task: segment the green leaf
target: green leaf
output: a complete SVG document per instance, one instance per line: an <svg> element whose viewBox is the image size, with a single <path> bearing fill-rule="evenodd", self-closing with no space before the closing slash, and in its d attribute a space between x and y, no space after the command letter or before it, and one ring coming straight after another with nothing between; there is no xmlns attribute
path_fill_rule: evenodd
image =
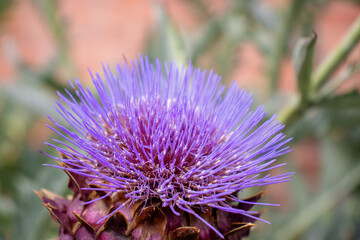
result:
<svg viewBox="0 0 360 240"><path fill-rule="evenodd" d="M49 239L49 235L57 234L56 233L57 224L52 224L48 211L42 205L40 200L33 191L33 189L38 190L44 188L61 195L65 192L67 185L68 177L64 172L57 169L46 167L41 167L37 173L36 178L30 178L24 175L20 174L16 180L17 189L16 200L17 198L16 207L15 220L13 223L13 234L14 239L25 239L29 240L44 239Z"/></svg>
<svg viewBox="0 0 360 240"><path fill-rule="evenodd" d="M47 113L54 115L55 111L53 107L54 100L54 96L49 93L45 90L43 86L36 84L31 84L21 81L13 84L0 85L0 94L6 99L11 102L15 102L25 107L30 111L43 116Z"/></svg>
<svg viewBox="0 0 360 240"><path fill-rule="evenodd" d="M14 2L15 1L10 0L6 0L8 1L0 1L0 19L1 21L4 16L6 12L11 6Z"/></svg>
<svg viewBox="0 0 360 240"><path fill-rule="evenodd" d="M333 96L322 99L316 103L316 106L330 108L342 108L340 109L347 108L359 108L360 106L360 94L359 92L355 90L341 95Z"/></svg>
<svg viewBox="0 0 360 240"><path fill-rule="evenodd" d="M328 55L328 56L320 65L316 70L312 78L312 91L316 91L320 90L323 85L326 84L330 77L344 60L357 45L360 40L360 15L354 22L343 38L338 47Z"/></svg>
<svg viewBox="0 0 360 240"><path fill-rule="evenodd" d="M328 140L325 141L327 153L323 152L321 156L325 164L331 164L335 161L337 161L339 170L335 176L331 174L336 170L334 169L325 169L330 176L326 176L326 179L321 179L327 181L326 186L322 186L322 190L313 195L307 204L291 217L282 227L283 228L277 230L274 235L274 239L297 239L297 237L306 232L315 223L317 223L320 218L333 210L341 200L349 196L360 184L360 162L350 165L342 161L348 157L344 154L341 154L340 150L335 143ZM328 158L333 158L329 163ZM340 170L339 164L343 164ZM344 172L347 174L340 174ZM351 159L345 161L350 161Z"/></svg>
<svg viewBox="0 0 360 240"><path fill-rule="evenodd" d="M169 18L166 13L163 7L155 5L155 9L157 25L157 29L151 40L147 50L147 56L153 61L156 57L161 61L166 61L168 62L172 60L179 64L185 64L188 56L185 50L185 44L179 31Z"/></svg>
<svg viewBox="0 0 360 240"><path fill-rule="evenodd" d="M311 73L312 73L313 61L314 49L317 37L316 33L314 31L312 35L313 36L300 38L294 50L294 55L293 55L295 67L297 81L300 92L302 98L302 102L307 101L309 97L309 92Z"/></svg>

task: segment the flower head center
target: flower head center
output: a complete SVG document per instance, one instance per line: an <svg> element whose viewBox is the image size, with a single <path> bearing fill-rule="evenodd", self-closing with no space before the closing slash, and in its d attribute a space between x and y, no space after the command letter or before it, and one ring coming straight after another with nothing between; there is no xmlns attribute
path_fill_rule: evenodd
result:
<svg viewBox="0 0 360 240"><path fill-rule="evenodd" d="M137 101L128 101L131 106L117 105L114 111L98 118L101 129L97 128L97 132L101 132L100 136L109 139L106 142L98 138L99 135L88 134L88 138L113 167L112 174L116 176L136 180L136 185L128 184L128 192L141 189L142 193L138 194L153 195L172 194L178 192L185 196L184 187L196 190L196 184L190 183L184 176L189 170L199 166L201 159L212 153L213 149L223 141L219 134L213 119L202 112L188 100L180 102L176 99L163 99L159 97L144 97ZM104 170L108 176L110 170L103 166ZM209 176L208 182L213 177Z"/></svg>

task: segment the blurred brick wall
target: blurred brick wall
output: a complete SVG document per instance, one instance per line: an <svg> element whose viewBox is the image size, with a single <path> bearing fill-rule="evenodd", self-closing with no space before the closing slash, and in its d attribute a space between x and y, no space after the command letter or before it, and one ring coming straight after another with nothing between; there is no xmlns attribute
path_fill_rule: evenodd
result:
<svg viewBox="0 0 360 240"><path fill-rule="evenodd" d="M39 12L36 9L30 2L31 1L19 1L8 10L2 20L0 27L0 81L11 80L15 77L15 70L14 65L20 62L25 64L33 68L39 68L45 65L54 55L56 50L55 41L46 23Z"/></svg>
<svg viewBox="0 0 360 240"><path fill-rule="evenodd" d="M152 27L153 20L151 1L143 0L109 0L101 1L101 6L97 0L60 0L56 18L65 26L65 38L68 47L67 53L79 78L88 78L87 68L101 69L101 62L107 62L111 63L122 61L124 54L128 59L136 58L143 48ZM33 1L27 0L18 1L5 13L0 32L0 79L5 80L13 79L15 75L14 65L20 63L27 65L35 69L41 69L58 54L59 49L53 31L47 23L47 19L41 13ZM72 78L75 76L69 76L65 78Z"/></svg>
<svg viewBox="0 0 360 240"><path fill-rule="evenodd" d="M134 58L143 51L146 42L151 32L156 26L153 8L154 3L162 4L171 18L178 27L187 32L195 32L202 27L205 18L204 14L221 15L229 6L229 1L204 1L207 11L201 12L195 9L190 1L182 0L167 1L133 0L108 0L102 1L100 6L97 0L64 0L60 2L56 18L65 26L65 36L68 46L67 52L78 76L88 78L87 67L94 69L99 69L102 62L114 63L122 60L124 55L130 59ZM59 50L52 31L36 4L30 0L18 1L8 10L0 26L0 79L13 79L15 74L14 62L21 62L31 67L40 69L55 57ZM319 36L316 52L317 63L338 45L347 29L360 13L360 6L353 3L344 1L336 1L330 3L317 18L315 29ZM239 43L237 56L238 60L233 69L230 79L237 80L241 85L258 87L266 82L265 60L260 50L252 43ZM280 83L279 88L283 91L294 91L296 87L291 59L286 57L280 69ZM284 8L288 0L266 0L273 8ZM359 50L352 55L359 57ZM69 79L75 76L65 76Z"/></svg>

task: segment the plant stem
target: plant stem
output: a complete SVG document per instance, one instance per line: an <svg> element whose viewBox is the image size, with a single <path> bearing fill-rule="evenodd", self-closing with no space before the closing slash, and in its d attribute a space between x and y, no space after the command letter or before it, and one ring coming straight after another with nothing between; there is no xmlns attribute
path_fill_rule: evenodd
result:
<svg viewBox="0 0 360 240"><path fill-rule="evenodd" d="M52 31L55 37L56 42L58 49L58 61L71 73L75 72L73 64L71 64L71 60L68 55L68 42L66 38L66 32L64 27L62 23L59 18L57 11L58 5L57 7L58 2L56 1L37 0L38 7L43 11L41 11Z"/></svg>
<svg viewBox="0 0 360 240"><path fill-rule="evenodd" d="M331 75L337 68L343 60L347 56L360 40L360 15L353 24L341 43L339 47L328 56L317 69L313 76L312 83L312 87L313 93L316 93L326 82Z"/></svg>
<svg viewBox="0 0 360 240"><path fill-rule="evenodd" d="M360 18L359 16L347 33L339 47L327 57L324 61L318 68L313 76L311 80L311 85L310 89L311 93L311 99L304 103L298 102L297 104L293 104L285 108L280 112L279 116L281 116L280 121L286 124L290 124L300 117L306 110L310 106L311 106L318 96L320 88L322 87L328 78L336 69L343 60L360 40Z"/></svg>
<svg viewBox="0 0 360 240"><path fill-rule="evenodd" d="M327 97L333 93L339 86L349 79L354 75L360 72L360 63L357 63L359 64L352 65L342 70L336 78L331 80L332 81L328 83L322 88L319 91L316 97L315 101L317 101Z"/></svg>
<svg viewBox="0 0 360 240"><path fill-rule="evenodd" d="M283 20L283 25L276 39L275 38L276 44L273 52L270 56L269 67L270 85L270 89L271 93L275 93L278 78L280 63L281 65L282 58L286 50L288 38L291 32L294 21L300 11L299 9L304 2L303 0L292 0L291 4Z"/></svg>

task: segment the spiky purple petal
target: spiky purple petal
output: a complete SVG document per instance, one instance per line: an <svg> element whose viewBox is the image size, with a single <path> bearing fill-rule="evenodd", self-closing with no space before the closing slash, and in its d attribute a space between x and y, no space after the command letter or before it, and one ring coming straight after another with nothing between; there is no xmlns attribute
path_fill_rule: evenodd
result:
<svg viewBox="0 0 360 240"><path fill-rule="evenodd" d="M177 67L175 63L162 65L158 60L153 66L147 58L140 57L132 64L117 65L115 75L108 66L103 66L105 83L98 73L91 75L97 94L95 95L77 80L70 85L74 94L66 89L66 95L59 93L61 103L57 102L57 111L68 123L70 127L63 126L51 118L58 130L50 127L65 140L55 140L61 147L48 143L67 158L53 158L65 164L58 167L78 176L82 176L94 184L82 189L99 191L124 193L129 200L114 208L113 212L99 219L94 210L86 221L96 224L122 209L126 205L141 200L145 202L154 198L159 199L163 207L169 206L173 213L178 216L177 208L190 213L220 236L223 236L211 223L202 217L204 207L210 207L233 214L238 214L255 219L259 219L253 212L231 206L228 202L229 198L236 201L233 194L246 188L288 181L292 173L275 176L260 174L284 164L272 165L277 157L290 151L286 145L289 141L281 131L284 126L275 120L275 115L264 121L265 113L261 106L251 112L252 96L232 83L227 92L220 82L220 77L211 71L208 73L199 69ZM90 201L90 205L97 209L97 201ZM249 204L240 200L238 204ZM84 228L85 233L91 230Z"/></svg>

